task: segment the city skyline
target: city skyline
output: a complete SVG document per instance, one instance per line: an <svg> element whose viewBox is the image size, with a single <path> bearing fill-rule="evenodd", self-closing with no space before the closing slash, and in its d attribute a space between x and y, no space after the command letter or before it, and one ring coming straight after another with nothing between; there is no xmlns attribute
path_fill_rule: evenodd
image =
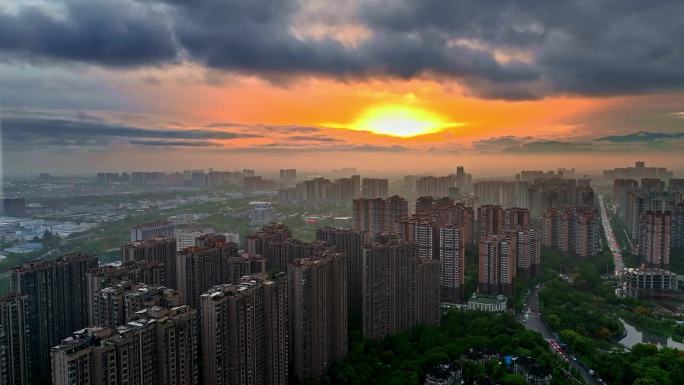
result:
<svg viewBox="0 0 684 385"><path fill-rule="evenodd" d="M681 170L684 138L684 59L676 48L682 28L676 16L684 6L668 0L646 5L635 2L565 2L560 10L520 3L482 6L469 1L446 4L434 2L351 0L325 4L315 0L198 2L194 8L171 1L57 1L35 0L20 3L4 0L0 2L0 61L0 114L4 174L13 176L43 172L81 174L97 171L120 171L144 164L146 169L167 169L172 161L195 169L210 163L218 167L273 169L273 163L301 169L313 168L312 157L336 167L363 165L367 171L387 172L399 168L413 172L429 169L449 170L456 161L481 174L527 168L541 161L553 169L571 161L585 171L628 163L636 153L644 161ZM604 33L604 19L610 17L612 29Z"/></svg>

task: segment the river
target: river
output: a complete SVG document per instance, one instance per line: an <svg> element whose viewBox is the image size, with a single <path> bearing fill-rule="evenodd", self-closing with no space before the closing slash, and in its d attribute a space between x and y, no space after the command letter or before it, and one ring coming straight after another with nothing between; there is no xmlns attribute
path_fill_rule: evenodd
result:
<svg viewBox="0 0 684 385"><path fill-rule="evenodd" d="M684 351L684 344L679 342L674 341L671 337L667 337L643 331L621 319L627 335L617 342L622 345L628 348L632 347L638 343L650 343L658 345L660 347L666 346L672 348Z"/></svg>

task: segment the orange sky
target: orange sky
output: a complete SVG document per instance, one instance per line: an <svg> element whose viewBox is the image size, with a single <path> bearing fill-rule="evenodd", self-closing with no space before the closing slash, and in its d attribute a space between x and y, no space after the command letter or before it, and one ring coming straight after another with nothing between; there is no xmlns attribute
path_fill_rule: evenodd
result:
<svg viewBox="0 0 684 385"><path fill-rule="evenodd" d="M243 76L208 73L201 69L184 67L171 70L148 72L143 71L108 79L146 112L175 117L190 126L216 122L252 124L299 125L322 127L326 134L349 143L371 144L375 143L408 145L419 148L436 144L455 144L468 147L473 140L508 135L533 137L537 139L551 139L579 137L592 134L590 127L568 122L572 117L593 112L621 102L624 98L602 98L558 97L529 101L487 100L466 96L457 83L440 83L427 79L399 80L394 79L345 82L315 78L290 79L282 83ZM410 138L398 138L323 127L326 123L333 123L337 126L352 124L367 108L384 104L403 105L422 109L444 116L448 121L462 123L458 127L450 128L438 133ZM245 145L268 142L263 139L244 141ZM140 81L141 77L155 80L151 82Z"/></svg>

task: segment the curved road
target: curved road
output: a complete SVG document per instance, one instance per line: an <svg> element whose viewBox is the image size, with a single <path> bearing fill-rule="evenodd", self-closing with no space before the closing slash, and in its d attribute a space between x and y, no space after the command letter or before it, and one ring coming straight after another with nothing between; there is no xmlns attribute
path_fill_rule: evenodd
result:
<svg viewBox="0 0 684 385"><path fill-rule="evenodd" d="M550 348L563 359L579 371L586 384L595 385L606 385L591 375L587 369L579 364L574 358L561 349L558 343L556 334L546 327L546 324L542 321L539 306L539 300L538 296L539 292L543 286L543 284L532 289L525 297L523 301L523 314L519 316L519 321L523 324L525 328L540 333L545 340L549 342Z"/></svg>

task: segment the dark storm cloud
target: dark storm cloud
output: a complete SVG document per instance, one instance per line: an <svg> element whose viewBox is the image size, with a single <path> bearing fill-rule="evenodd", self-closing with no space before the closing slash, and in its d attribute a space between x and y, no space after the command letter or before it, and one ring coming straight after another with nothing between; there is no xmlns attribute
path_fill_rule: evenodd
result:
<svg viewBox="0 0 684 385"><path fill-rule="evenodd" d="M100 123L86 120L82 121L67 120L63 119L9 117L2 120L2 142L5 149L57 146L103 146L117 141L149 146L154 145L160 146L164 143L169 146L177 146L183 143L188 146L195 146L210 145L212 140L228 140L261 137L255 134L238 133L218 130L185 130L151 129L113 124Z"/></svg>
<svg viewBox="0 0 684 385"><path fill-rule="evenodd" d="M86 0L82 1L66 1L64 7L64 15L59 15L34 7L21 7L16 15L0 11L0 52L20 57L60 59L114 66L129 66L161 64L174 60L177 54L172 32L168 28L166 18L160 13L145 5L128 1L113 1Z"/></svg>
<svg viewBox="0 0 684 385"><path fill-rule="evenodd" d="M676 133L671 133L649 132L642 131L630 134L613 136L608 136L597 139L597 141L605 141L615 143L637 143L660 142L679 139L684 139L684 132Z"/></svg>
<svg viewBox="0 0 684 385"><path fill-rule="evenodd" d="M673 0L576 0L554 1L522 0L516 1L360 0L355 19L347 21L367 27L371 37L348 46L330 37L310 38L295 35L291 30L307 22L296 19L302 3L297 0L160 0L152 2L72 0L66 2L64 14L57 16L33 7L20 7L18 13L0 12L0 52L13 59L19 57L56 58L113 66L158 65L179 60L189 60L209 67L260 75L269 78L291 75L322 75L344 80L380 76L407 78L423 76L459 81L472 94L486 98L529 99L555 94L602 95L684 89L684 52L680 40L684 33L684 2Z"/></svg>
<svg viewBox="0 0 684 385"><path fill-rule="evenodd" d="M151 140L132 140L128 142L133 145L143 146L158 147L217 147L222 145L219 143L208 141L185 141Z"/></svg>

